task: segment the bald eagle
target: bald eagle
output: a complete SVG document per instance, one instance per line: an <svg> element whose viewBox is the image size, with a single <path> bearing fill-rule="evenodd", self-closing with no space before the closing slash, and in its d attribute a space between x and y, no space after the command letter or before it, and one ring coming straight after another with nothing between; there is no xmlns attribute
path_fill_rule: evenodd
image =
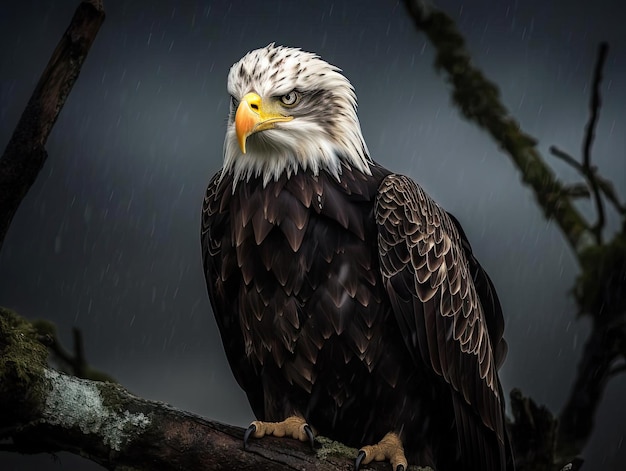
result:
<svg viewBox="0 0 626 471"><path fill-rule="evenodd" d="M493 284L476 259L459 222L439 206L410 178L391 172L371 159L361 132L354 89L339 69L312 53L272 44L249 53L231 67L227 80L231 102L223 150L223 167L210 181L203 204L201 233L204 267L210 300L232 372L246 394L256 418L243 439L272 435L311 440L315 432L359 449L355 466L375 460L389 460L395 471L405 470L409 463L444 470L486 471L514 469L504 419L504 399L497 371L506 353L502 311Z"/></svg>

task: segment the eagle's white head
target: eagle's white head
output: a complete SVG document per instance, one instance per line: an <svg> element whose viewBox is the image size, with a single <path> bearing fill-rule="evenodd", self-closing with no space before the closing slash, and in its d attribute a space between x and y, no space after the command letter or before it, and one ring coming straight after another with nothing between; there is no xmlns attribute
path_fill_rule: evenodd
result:
<svg viewBox="0 0 626 471"><path fill-rule="evenodd" d="M352 86L336 67L327 63L314 54L295 48L276 46L272 43L264 48L251 51L231 67L228 78L228 91L232 97L224 148L224 173L233 172L235 185L241 179L262 176L264 184L277 179L285 172L288 177L300 170L309 170L315 174L325 170L340 180L342 163L367 174L371 173L369 167L371 163L356 112L356 97Z"/></svg>

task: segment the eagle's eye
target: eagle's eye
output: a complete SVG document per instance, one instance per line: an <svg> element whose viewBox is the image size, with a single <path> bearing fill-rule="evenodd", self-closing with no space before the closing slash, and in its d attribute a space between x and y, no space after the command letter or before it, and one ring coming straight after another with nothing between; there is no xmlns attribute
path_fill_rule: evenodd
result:
<svg viewBox="0 0 626 471"><path fill-rule="evenodd" d="M282 96L281 95L280 99L283 105L290 107L295 105L298 103L299 99L300 98L298 93L294 90Z"/></svg>

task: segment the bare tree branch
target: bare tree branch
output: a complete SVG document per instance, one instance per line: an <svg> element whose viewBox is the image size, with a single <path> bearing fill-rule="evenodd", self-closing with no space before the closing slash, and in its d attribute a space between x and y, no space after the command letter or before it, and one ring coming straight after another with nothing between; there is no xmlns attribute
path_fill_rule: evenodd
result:
<svg viewBox="0 0 626 471"><path fill-rule="evenodd" d="M583 142L583 156L581 164L569 154L559 149L555 146L550 146L550 152L555 156L561 159L578 171L586 180L593 194L598 216L598 220L591 229L598 244L602 244L605 219L604 205L602 200L601 193L613 204L617 212L622 215L626 215L626 206L622 205L611 182L601 177L596 167L591 164L591 149L595 135L595 130L599 117L599 112L601 105L600 87L602 79L602 71L608 52L608 44L603 42L599 46L598 55L594 70L590 103L590 117L586 127L585 136Z"/></svg>
<svg viewBox="0 0 626 471"><path fill-rule="evenodd" d="M559 158L579 172L579 173L584 175L584 171L583 166L576 159L566 152L560 149L553 145L549 149L551 153L555 156Z"/></svg>
<svg viewBox="0 0 626 471"><path fill-rule="evenodd" d="M0 249L11 221L21 201L34 182L47 157L45 145L50 132L78 76L84 60L105 17L101 0L84 0L78 7L68 28L56 48L36 87L0 160Z"/></svg>
<svg viewBox="0 0 626 471"><path fill-rule="evenodd" d="M600 86L602 79L602 72L608 52L608 43L602 42L599 47L598 55L594 71L593 78L592 93L590 101L590 116L589 121L586 127L586 132L583 147L583 165L588 168L591 166L591 149L595 135L595 130L597 123L599 114L599 110L601 106L600 90Z"/></svg>
<svg viewBox="0 0 626 471"><path fill-rule="evenodd" d="M592 91L590 103L590 118L586 127L586 131L583 146L583 163L582 168L593 193L598 215L598 219L592 230L596 238L598 244L602 244L602 232L604 227L605 221L604 207L600 192L599 186L595 177L596 173L596 168L591 166L591 149L593 142L601 104L600 91L600 86L602 79L602 71L608 51L608 44L603 42L599 47L597 62L594 70Z"/></svg>

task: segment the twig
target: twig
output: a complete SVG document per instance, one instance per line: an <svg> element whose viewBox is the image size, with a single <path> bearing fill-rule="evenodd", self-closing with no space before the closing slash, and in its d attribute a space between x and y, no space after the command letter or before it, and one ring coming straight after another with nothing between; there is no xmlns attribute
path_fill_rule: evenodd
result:
<svg viewBox="0 0 626 471"><path fill-rule="evenodd" d="M571 166L579 172L579 173L584 174L584 169L582 165L573 157L569 154L555 146L550 146L549 150L554 156L559 158Z"/></svg>
<svg viewBox="0 0 626 471"><path fill-rule="evenodd" d="M622 215L626 212L619 201L612 184L598 175L597 168L591 164L591 150L599 117L599 111L601 106L600 87L602 79L602 71L608 52L608 44L603 42L599 47L598 56L594 70L592 90L590 101L590 116L586 128L583 144L583 151L582 164L567 153L554 146L550 146L550 152L571 166L584 177L593 194L599 220L590 228L598 245L603 243L602 233L605 222L604 204L601 196L602 192Z"/></svg>
<svg viewBox="0 0 626 471"><path fill-rule="evenodd" d="M599 46L598 55L594 71L592 93L590 103L590 118L586 128L586 132L583 147L583 166L589 169L591 161L591 151L601 104L600 91L600 86L602 79L602 71L608 52L608 43L602 42Z"/></svg>
<svg viewBox="0 0 626 471"><path fill-rule="evenodd" d="M41 343L46 346L51 355L52 361L59 370L81 378L101 381L116 382L116 380L106 373L96 370L87 363L84 347L84 343L82 333L79 328L73 328L73 351L71 352L64 348L59 338L56 327L54 324L46 320L35 320L31 322L38 334L38 338Z"/></svg>
<svg viewBox="0 0 626 471"><path fill-rule="evenodd" d="M604 42L600 44L593 76L592 92L590 102L590 117L586 127L586 131L583 143L583 160L581 164L569 154L555 146L550 146L550 152L572 167L584 177L593 194L598 214L598 221L591 229L598 244L602 244L602 231L605 221L604 205L600 193L604 195L620 215L626 215L626 206L621 203L612 183L599 175L596 167L591 164L591 150L599 117L599 111L601 106L600 87L602 79L602 71L608 52L608 45Z"/></svg>
<svg viewBox="0 0 626 471"><path fill-rule="evenodd" d="M598 214L598 219L592 230L596 238L598 244L602 244L602 232L605 222L604 208L597 179L595 178L596 170L591 164L591 151L601 104L600 91L600 86L602 79L602 71L608 51L608 43L602 42L599 47L597 62L594 71L592 93L590 103L590 118L586 127L586 131L583 146L583 165L584 173L592 190Z"/></svg>

